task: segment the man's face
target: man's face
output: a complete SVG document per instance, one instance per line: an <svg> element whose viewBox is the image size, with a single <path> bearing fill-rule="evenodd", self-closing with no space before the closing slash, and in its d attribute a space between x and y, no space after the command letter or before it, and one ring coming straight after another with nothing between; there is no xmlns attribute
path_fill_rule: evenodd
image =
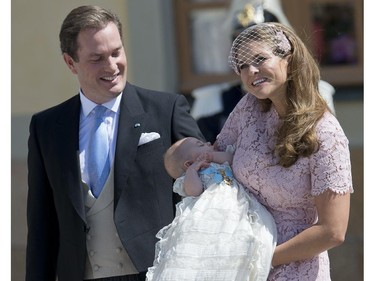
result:
<svg viewBox="0 0 375 281"><path fill-rule="evenodd" d="M72 73L76 74L83 92L85 96L94 102L100 104L104 103L117 96L122 92L126 84L127 66L126 55L117 26L111 21L104 29L87 29L80 32L77 39L78 47L77 53L78 61L74 61L68 54L64 53L64 59Z"/></svg>

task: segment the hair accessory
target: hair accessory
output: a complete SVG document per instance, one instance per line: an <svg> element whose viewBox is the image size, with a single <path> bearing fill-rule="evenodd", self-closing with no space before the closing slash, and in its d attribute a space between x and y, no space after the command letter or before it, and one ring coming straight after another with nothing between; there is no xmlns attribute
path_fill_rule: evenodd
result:
<svg viewBox="0 0 375 281"><path fill-rule="evenodd" d="M240 74L240 70L251 65L258 67L262 65L266 60L272 56L278 56L282 58L291 53L292 48L290 43L286 36L283 32L280 27L273 23L259 23L249 27L240 33L234 41L232 45L228 59L229 64L239 76Z"/></svg>
<svg viewBox="0 0 375 281"><path fill-rule="evenodd" d="M284 33L282 31L278 31L277 33L276 31L276 36L275 38L278 43L277 44L278 47L286 53L287 53L291 51L291 46L289 41L286 37Z"/></svg>

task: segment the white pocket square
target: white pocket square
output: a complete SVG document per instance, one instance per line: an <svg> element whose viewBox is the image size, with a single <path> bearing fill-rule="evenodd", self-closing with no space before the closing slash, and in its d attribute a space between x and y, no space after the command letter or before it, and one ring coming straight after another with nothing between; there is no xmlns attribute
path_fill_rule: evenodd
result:
<svg viewBox="0 0 375 281"><path fill-rule="evenodd" d="M151 132L149 133L142 133L139 140L138 146L142 145L157 139L160 138L160 134L155 132Z"/></svg>

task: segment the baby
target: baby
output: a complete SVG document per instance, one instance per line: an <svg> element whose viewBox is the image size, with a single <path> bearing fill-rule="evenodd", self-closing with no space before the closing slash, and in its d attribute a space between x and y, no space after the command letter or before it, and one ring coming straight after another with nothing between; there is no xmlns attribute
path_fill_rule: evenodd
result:
<svg viewBox="0 0 375 281"><path fill-rule="evenodd" d="M198 171L209 166L210 162L222 164L226 162L231 166L232 162L233 154L228 152L219 151L215 151L213 146L208 142L205 143L196 138L188 137L177 142L168 149L164 157L165 168L170 176L175 179L179 178L185 172L185 176L183 184L183 188L184 196L199 196L203 191L203 183L199 176Z"/></svg>
<svg viewBox="0 0 375 281"><path fill-rule="evenodd" d="M255 198L251 193L234 179L230 165L232 161L233 153L231 146L224 152L215 150L211 143L206 143L192 137L188 137L181 140L172 145L167 151L164 158L165 167L170 176L175 179L173 190L184 198L176 207L176 215L172 223L162 229L158 232L154 264L149 269L146 276L148 281L179 280L223 281L234 280L266 280L271 266L271 262L276 243L276 229L274 221L270 214Z"/></svg>

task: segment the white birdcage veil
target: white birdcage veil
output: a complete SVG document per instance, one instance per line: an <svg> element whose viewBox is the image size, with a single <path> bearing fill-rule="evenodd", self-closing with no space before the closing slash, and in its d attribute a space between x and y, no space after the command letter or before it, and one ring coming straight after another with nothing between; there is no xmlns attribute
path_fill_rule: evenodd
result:
<svg viewBox="0 0 375 281"><path fill-rule="evenodd" d="M290 43L280 26L274 23L261 23L249 27L240 33L234 41L231 48L228 60L230 66L239 76L241 67L244 65L260 65L264 59L264 57L257 55L255 51L262 50L264 51L269 50L274 55L281 57L283 57L291 52L292 48Z"/></svg>

